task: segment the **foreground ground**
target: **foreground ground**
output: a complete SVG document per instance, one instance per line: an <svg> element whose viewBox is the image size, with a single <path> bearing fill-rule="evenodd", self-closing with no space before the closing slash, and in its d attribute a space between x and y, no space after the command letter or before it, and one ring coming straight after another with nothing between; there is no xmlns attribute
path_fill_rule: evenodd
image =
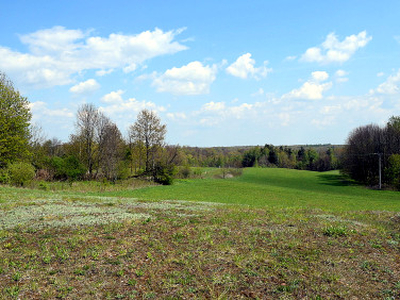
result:
<svg viewBox="0 0 400 300"><path fill-rule="evenodd" d="M400 297L400 217L395 194L390 192L381 194L388 204L382 203L382 209L369 209L379 207L381 200L369 195L376 192L357 187L345 185L337 175L329 173L325 180L313 179L306 173L288 173L269 182L277 188L263 189L272 173L267 172L263 181L251 171L240 178L225 180L219 179L182 182L170 188L156 187L130 192L90 193L37 191L0 187L0 298L41 299L65 298L70 299L194 299L258 298L263 299L296 298L323 299L327 298L392 299ZM179 199L168 192L181 190L181 195L191 189L198 194L197 185L206 184L221 198L222 191L214 186L238 185L245 189L247 180L248 195L256 199L254 205L168 200L139 200L131 195L143 193L143 197L156 199L164 189L166 199ZM261 205L262 192L268 192L272 202ZM341 195L346 199L352 195L354 203L348 206L339 201ZM309 182L309 200L304 207L305 182ZM332 210L326 209L324 202L331 196ZM364 202L357 211L352 208L361 198ZM225 203L231 196L232 189L226 189ZM317 197L323 200L321 206L314 204ZM238 199L249 200L237 191ZM297 200L297 205L285 205ZM289 185L298 192L290 191ZM270 199L264 196L264 203ZM389 211L385 205L394 208ZM297 185L292 182L304 182Z"/></svg>

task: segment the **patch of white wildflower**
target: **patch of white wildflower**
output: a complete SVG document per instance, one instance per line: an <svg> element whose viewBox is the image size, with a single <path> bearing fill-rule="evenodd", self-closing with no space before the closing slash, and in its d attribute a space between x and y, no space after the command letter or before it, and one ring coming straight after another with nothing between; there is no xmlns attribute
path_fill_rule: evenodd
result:
<svg viewBox="0 0 400 300"><path fill-rule="evenodd" d="M94 196L61 196L53 195L53 198L25 199L20 199L16 201L11 200L4 203L0 203L0 230L18 227L39 229L49 227L93 226L140 219L149 219L155 211L163 210L178 217L188 216L182 212L209 211L221 204L211 203L180 201L176 200L154 201L139 201L133 198L104 197ZM140 213L134 210L140 209Z"/></svg>

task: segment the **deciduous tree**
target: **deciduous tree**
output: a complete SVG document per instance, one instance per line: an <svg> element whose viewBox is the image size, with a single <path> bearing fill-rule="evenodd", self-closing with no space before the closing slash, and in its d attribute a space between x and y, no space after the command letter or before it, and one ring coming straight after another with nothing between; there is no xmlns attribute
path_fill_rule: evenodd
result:
<svg viewBox="0 0 400 300"><path fill-rule="evenodd" d="M14 86L12 82L7 78L5 74L0 72L0 168L19 158L23 158L29 155L29 142L30 132L29 127L31 116L28 99L22 96Z"/></svg>
<svg viewBox="0 0 400 300"><path fill-rule="evenodd" d="M159 148L163 146L166 133L166 125L161 123L161 119L157 115L155 112L144 109L138 115L136 122L130 126L129 134L135 142L141 142L144 144L146 155L146 167L145 172L148 173L154 168L155 164L155 155Z"/></svg>
<svg viewBox="0 0 400 300"><path fill-rule="evenodd" d="M77 135L70 138L73 140L78 140L81 146L80 153L81 158L85 165L89 173L89 177L92 178L94 168L96 151L96 145L95 141L96 135L96 128L98 121L99 117L98 110L93 104L84 104L78 109L77 114L76 126L77 128Z"/></svg>

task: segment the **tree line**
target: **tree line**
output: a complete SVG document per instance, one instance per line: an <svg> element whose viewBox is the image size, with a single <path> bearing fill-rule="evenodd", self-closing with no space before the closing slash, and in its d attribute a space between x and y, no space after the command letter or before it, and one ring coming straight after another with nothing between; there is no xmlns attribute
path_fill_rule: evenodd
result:
<svg viewBox="0 0 400 300"><path fill-rule="evenodd" d="M230 147L217 147L205 148L172 146L165 143L167 129L155 112L144 109L139 112L136 120L132 123L124 137L116 124L93 104L82 104L76 112L75 129L66 143L56 138L46 139L40 127L31 124L31 116L28 100L21 95L4 73L0 73L0 183L12 181L21 186L25 179L34 176L42 180L56 180L72 182L76 180L106 180L111 181L140 176L164 184L171 184L174 177L184 178L190 175L190 168L195 167L241 168L246 167L274 167L318 171L324 171L340 169L352 179L370 185L375 185L381 172L384 184L400 188L400 117L392 117L384 128L376 125L369 125L356 128L350 134L345 146L322 145L304 146L276 146L269 144L262 146Z"/></svg>
<svg viewBox="0 0 400 300"><path fill-rule="evenodd" d="M391 186L400 189L400 117L393 116L388 120L387 124L383 127L373 124L358 127L349 134L344 153L342 162L343 172L355 180L370 186L375 186L380 183L384 185Z"/></svg>

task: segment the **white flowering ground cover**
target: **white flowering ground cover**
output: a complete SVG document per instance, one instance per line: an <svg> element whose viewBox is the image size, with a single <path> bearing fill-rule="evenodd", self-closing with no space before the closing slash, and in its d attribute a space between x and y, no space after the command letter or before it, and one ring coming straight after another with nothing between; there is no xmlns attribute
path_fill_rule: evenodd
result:
<svg viewBox="0 0 400 300"><path fill-rule="evenodd" d="M76 195L70 196L52 195L52 198L42 198L32 199L32 196L25 200L15 196L19 194L10 193L7 199L4 194L0 207L0 230L18 228L25 230L49 228L97 225L101 225L119 222L131 222L137 220L143 220L150 219L154 210L162 210L174 214L185 216L187 212L205 211L219 205L215 203L177 201L177 200L146 202L131 198L125 198L94 196ZM146 212L137 212L138 210Z"/></svg>

